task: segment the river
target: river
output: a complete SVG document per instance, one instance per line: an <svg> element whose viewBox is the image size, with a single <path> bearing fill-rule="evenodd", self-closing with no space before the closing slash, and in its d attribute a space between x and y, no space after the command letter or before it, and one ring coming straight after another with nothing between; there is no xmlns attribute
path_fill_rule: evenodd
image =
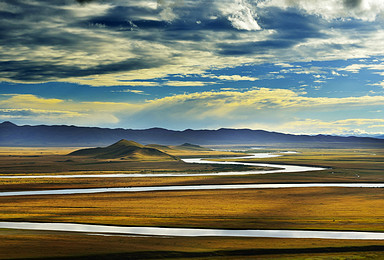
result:
<svg viewBox="0 0 384 260"><path fill-rule="evenodd" d="M384 240L384 233L378 232L362 232L340 231L324 231L302 230L257 230L249 229L245 230L223 229L209 229L187 228L175 228L153 227L135 227L103 225L76 224L74 223L43 223L21 222L0 222L0 228L31 230L58 231L81 232L89 234L105 234L118 235L127 234L134 235L157 236L190 237L212 237L216 236L223 237L255 237L278 238L305 238L328 239L344 239L367 240Z"/></svg>
<svg viewBox="0 0 384 260"><path fill-rule="evenodd" d="M102 234L123 235L121 234L158 236L210 236L233 237L259 237L282 238L306 238L329 239L361 239L384 240L384 233L374 232L321 231L301 230L249 230L205 229L177 228L147 227L110 226L100 225L93 225L69 223L42 223L20 222L0 222L0 228L15 229L80 232ZM358 188L384 188L384 183L298 183L296 184L242 184L220 185L204 185L170 186L132 187L108 188L76 189L44 190L32 191L0 192L0 196L50 195L79 194L85 194L107 192L148 192L201 190L234 189L298 188L313 187L335 187ZM191 174L120 174L98 175L97 177L158 177L179 176L199 176L222 175L262 174L271 173L280 173L324 170L326 168L302 166L251 163L233 162L223 162L213 161L199 158L197 159L184 159L185 162L190 163L236 164L243 165L269 167L277 167L282 169L264 171L230 172ZM96 177L93 175L42 175L40 176L1 176L1 178L35 178L54 177L58 178L79 177ZM250 156L236 158L236 159L263 158L274 157L278 155L264 154L255 154Z"/></svg>
<svg viewBox="0 0 384 260"><path fill-rule="evenodd" d="M246 171L228 172L206 173L159 173L143 174L139 173L131 174L83 174L49 175L0 175L0 179L16 179L20 178L24 179L29 178L137 178L160 177L183 177L206 176L219 176L242 175L268 174L273 173L284 173L297 172L314 171L325 170L325 168L304 166L271 164L255 163L230 162L226 161L214 161L202 158L195 158L193 159L183 159L184 162L189 163L219 164L234 165L241 165L259 167L265 167L276 168L272 170L256 170ZM264 158L269 158L281 156L281 155L266 153L258 153L248 156L225 158L228 159L241 159Z"/></svg>

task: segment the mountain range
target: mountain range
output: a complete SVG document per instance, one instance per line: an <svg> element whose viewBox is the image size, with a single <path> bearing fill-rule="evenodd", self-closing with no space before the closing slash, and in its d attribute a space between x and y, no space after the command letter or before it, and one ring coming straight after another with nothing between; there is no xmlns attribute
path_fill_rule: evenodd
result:
<svg viewBox="0 0 384 260"><path fill-rule="evenodd" d="M165 145L176 145L184 143L191 143L199 145L220 145L224 144L233 145L264 145L294 143L300 143L310 146L314 144L335 143L348 145L353 144L364 144L384 147L384 139L376 138L351 136L347 137L327 135L297 135L259 130L222 128L217 130L195 130L189 129L181 131L170 130L161 128L140 129L142 130L116 128L116 129L93 127L81 127L70 125L55 125L51 126L45 125L39 125L33 126L27 125L19 126L8 121L6 121L0 124L0 146L65 146L80 147L101 146L110 144L122 139L132 140L144 144L149 144L153 143Z"/></svg>

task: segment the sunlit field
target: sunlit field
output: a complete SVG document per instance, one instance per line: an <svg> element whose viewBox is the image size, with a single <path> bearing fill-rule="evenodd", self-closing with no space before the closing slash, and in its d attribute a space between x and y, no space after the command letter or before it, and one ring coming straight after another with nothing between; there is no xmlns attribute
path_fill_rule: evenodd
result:
<svg viewBox="0 0 384 260"><path fill-rule="evenodd" d="M331 230L354 231L384 231L384 195L381 188L327 188L253 189L107 193L91 194L0 197L0 221L60 222L125 226L142 226L235 229ZM384 244L383 240L369 241L312 239L233 238L217 237L200 238L196 237L149 237L122 235L95 235L67 232L14 230L1 229L0 257L4 259L13 258L70 257L101 257L105 255L113 259L124 257L128 259L173 258L197 258L218 259L223 257L234 258L251 258L256 257L279 259L303 259L308 256L325 257L332 259L362 257L381 257ZM10 191L108 187L122 187L246 183L383 182L384 152L377 149L300 149L291 154L277 149L267 151L285 156L257 159L238 159L238 161L253 161L326 167L326 170L310 172L228 176L157 177L139 178L58 178L0 179L2 192ZM3 150L0 157L1 175L6 176L15 173L19 175L92 174L123 173L184 172L189 173L234 170L244 171L251 168L232 165L189 164L181 162L115 162L102 160L104 170L85 170L84 159L91 169L101 163L97 160L72 158L65 155L72 149L63 150L50 148L38 149L19 148L11 150L8 157ZM203 157L235 156L234 152L202 152ZM197 156L199 152L178 152L184 156ZM70 167L66 166L68 158L73 161ZM11 170L11 164L21 167Z"/></svg>

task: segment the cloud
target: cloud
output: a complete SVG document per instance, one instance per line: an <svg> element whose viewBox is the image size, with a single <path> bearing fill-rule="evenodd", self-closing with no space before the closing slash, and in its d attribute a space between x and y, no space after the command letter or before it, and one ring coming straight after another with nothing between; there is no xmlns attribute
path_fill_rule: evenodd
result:
<svg viewBox="0 0 384 260"><path fill-rule="evenodd" d="M273 108L290 109L297 109L312 108L321 109L322 107L347 106L384 105L384 96L370 96L350 97L340 98L318 97L308 97L304 96L305 92L296 92L286 89L278 89L259 88L242 92L235 91L215 92L205 92L171 96L159 99L148 101L148 106L166 107L171 106L178 106L179 104L194 103L194 107L199 110L203 110L208 112L211 108L220 107L226 107L226 111L233 111L241 109L249 110L247 109L259 110ZM220 117L225 117L229 115L225 113L214 115Z"/></svg>
<svg viewBox="0 0 384 260"><path fill-rule="evenodd" d="M1 15L0 20L4 26L0 31L0 44L2 54L0 58L0 80L21 83L60 81L101 86L108 85L112 86L135 84L130 82L163 78L171 74L205 74L208 70L240 66L246 64L276 63L287 64L298 61L327 60L367 57L381 52L381 46L376 43L384 41L384 31L368 22L381 14L382 6L381 1L345 1L337 7L335 1L288 1L278 0L256 1L239 0L211 1L193 0L175 1L125 1L121 0L101 1L62 1L48 2L44 0L25 1L21 0L3 0L0 6ZM351 21L343 17L356 18Z"/></svg>
<svg viewBox="0 0 384 260"><path fill-rule="evenodd" d="M254 7L248 1L244 0L236 0L234 1L225 1L224 3L220 4L220 8L224 16L231 22L233 27L240 30L253 31L262 30L255 18L257 15Z"/></svg>
<svg viewBox="0 0 384 260"><path fill-rule="evenodd" d="M321 16L326 19L349 18L353 18L360 19L366 21L374 21L378 16L382 16L384 12L384 4L382 1L372 0L346 0L342 1L338 0L325 0L321 1L313 0L299 0L295 1L289 0L268 0L261 3L260 6L265 7L275 7L287 9L288 8L297 8L307 13Z"/></svg>
<svg viewBox="0 0 384 260"><path fill-rule="evenodd" d="M368 65L364 64L353 64L349 65L343 68L338 68L339 71L346 71L354 73L358 73L363 68L367 68Z"/></svg>
<svg viewBox="0 0 384 260"><path fill-rule="evenodd" d="M342 68L338 68L339 71L347 71L353 73L359 73L361 69L376 70L380 72L380 73L384 71L384 64L382 63L378 64L352 64Z"/></svg>
<svg viewBox="0 0 384 260"><path fill-rule="evenodd" d="M28 118L37 118L41 119L41 117L43 117L47 119L66 118L72 118L80 117L84 115L80 113L71 111L61 111L37 109L0 109L0 118L4 119L7 118L11 119Z"/></svg>
<svg viewBox="0 0 384 260"><path fill-rule="evenodd" d="M230 89L177 95L140 102L78 102L60 99L49 99L27 94L17 95L0 95L0 118L22 122L34 122L54 124L70 124L111 126L116 125L137 128L146 128L156 126L177 129L181 129L195 127L200 129L202 124L206 128L229 127L263 127L268 130L302 133L306 131L329 133L333 125L335 133L357 128L366 129L383 124L383 119L348 118L350 114L354 115L356 110L369 107L382 107L384 103L384 96L367 96L338 98L316 97L307 97L304 92L296 92L286 89L278 89L259 88L241 92ZM330 111L340 111L345 119L330 121L315 119L307 119L307 115L317 116Z"/></svg>
<svg viewBox="0 0 384 260"><path fill-rule="evenodd" d="M235 81L256 81L260 79L256 77L243 76L239 75L222 75L218 76L210 74L211 75L203 75L201 76L205 77L222 80Z"/></svg>
<svg viewBox="0 0 384 260"><path fill-rule="evenodd" d="M291 121L286 122L264 123L256 123L249 125L238 125L239 128L247 127L251 127L254 129L260 129L297 134L321 134L344 135L351 135L372 134L376 134L372 132L367 132L371 129L383 128L384 130L384 125L382 125L383 119L362 119L364 118L341 120L328 121L317 119L300 119L296 118Z"/></svg>
<svg viewBox="0 0 384 260"><path fill-rule="evenodd" d="M107 86L158 86L159 84L158 82L148 81L130 81L131 77L127 76L126 78L124 74L108 74L106 75L96 75L88 77L67 78L64 80L59 80L61 81L74 83L82 85L89 85L94 87Z"/></svg>
<svg viewBox="0 0 384 260"><path fill-rule="evenodd" d="M289 68L296 67L292 65L287 63L283 63L279 62L281 63L277 63L274 65L284 67L285 68Z"/></svg>
<svg viewBox="0 0 384 260"><path fill-rule="evenodd" d="M356 118L353 118L349 119L339 120L334 122L335 124L344 125L368 125L380 123L384 123L384 119L368 119Z"/></svg>
<svg viewBox="0 0 384 260"><path fill-rule="evenodd" d="M285 129L299 133L302 129L289 128L289 122L297 121L297 117L302 117L309 114L313 116L319 115L333 111L346 111L345 116L349 117L349 111L353 111L358 110L364 107L384 106L384 97L380 96L371 96L351 97L343 98L307 97L302 93L284 89L274 89L260 88L243 92L227 90L223 91L195 93L180 95L176 95L147 101L138 112L128 117L122 117L121 121L128 125L137 124L141 127L150 127L148 120L152 126L154 125L163 127L172 126L177 129L189 128L194 127L199 128L203 125L207 128L223 127L254 126L255 122L266 127L274 126L274 131L282 131ZM355 128L354 122L341 121L337 124L340 131ZM182 120L188 117L188 121ZM308 131L312 130L308 126Z"/></svg>
<svg viewBox="0 0 384 260"><path fill-rule="evenodd" d="M368 84L366 85L376 86L380 86L384 88L384 81L383 81L376 83Z"/></svg>
<svg viewBox="0 0 384 260"><path fill-rule="evenodd" d="M367 127L369 128L383 128L384 130L384 124L380 125L373 125Z"/></svg>
<svg viewBox="0 0 384 260"><path fill-rule="evenodd" d="M79 3L82 4L90 3L95 1L97 0L75 0Z"/></svg>
<svg viewBox="0 0 384 260"><path fill-rule="evenodd" d="M69 100L46 98L42 98L34 95L26 94L18 94L4 95L0 95L0 118L4 120L11 120L17 122L31 122L51 124L68 124L91 125L105 125L119 123L119 118L115 116L115 113L122 111L128 115L140 109L140 106L133 104L109 102L76 102Z"/></svg>
<svg viewBox="0 0 384 260"><path fill-rule="evenodd" d="M168 81L164 83L164 85L177 87L181 87L198 86L204 86L209 85L216 84L215 82L211 82L195 81Z"/></svg>
<svg viewBox="0 0 384 260"><path fill-rule="evenodd" d="M320 67L312 66L311 67L307 67L291 68L288 67L281 70L279 71L282 73L286 73L305 74L311 75L312 74L316 76L317 77L322 77L318 74L323 74L327 73Z"/></svg>
<svg viewBox="0 0 384 260"><path fill-rule="evenodd" d="M112 91L112 92L123 93L132 93L144 95L149 95L147 94L143 91L141 90L125 89L123 90Z"/></svg>

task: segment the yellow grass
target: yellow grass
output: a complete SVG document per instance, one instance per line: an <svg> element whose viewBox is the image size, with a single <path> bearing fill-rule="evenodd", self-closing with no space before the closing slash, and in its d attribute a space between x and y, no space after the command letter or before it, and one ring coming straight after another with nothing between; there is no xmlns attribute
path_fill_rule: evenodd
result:
<svg viewBox="0 0 384 260"><path fill-rule="evenodd" d="M0 147L0 155L6 155L4 156L14 155L23 156L42 155L64 155L74 151L74 150L81 149L77 147Z"/></svg>
<svg viewBox="0 0 384 260"><path fill-rule="evenodd" d="M384 195L381 189L349 188L289 188L291 189L233 190L174 192L105 193L95 194L34 196L0 197L0 219L10 221L70 222L104 224L142 226L196 227L207 228L270 229L307 229L384 231Z"/></svg>
<svg viewBox="0 0 384 260"><path fill-rule="evenodd" d="M304 229L384 231L384 194L382 189L342 188L296 188L292 189L230 190L174 192L108 193L94 194L4 197L0 197L0 220L7 221L70 222L138 226L152 226L257 229ZM175 256L190 258L187 253L205 253L195 256L200 259L242 259L266 258L277 259L324 259L377 259L384 258L383 248L377 250L370 246L377 245L384 246L384 241L359 241L304 239L209 238L112 237L94 236L64 232L19 231L2 229L0 233L0 258L79 256L89 255L118 254L109 259L135 259L146 256L156 258ZM26 179L0 179L1 191L45 189L168 185L300 182L384 182L384 151L371 149L350 150L346 149L322 150L300 149L301 153L276 158L256 159L251 161L299 164L333 167L325 171L245 176L144 178L134 178ZM140 173L167 172L207 172L223 169L208 165L190 165L179 162L109 162L92 159L77 159L62 156L76 149L37 148L2 148L0 152L0 174L41 174ZM306 253L301 249L310 248L317 249L325 247L342 248L351 246L358 248L346 248L346 253L326 249L318 253ZM201 151L178 151L178 156L201 156ZM204 155L219 156L223 152L204 152ZM277 249L292 249L297 251L285 253ZM78 160L74 162L64 162L68 159Z"/></svg>
<svg viewBox="0 0 384 260"><path fill-rule="evenodd" d="M61 232L10 230L0 229L0 259L57 257L80 256L84 259L102 259L103 255L107 259L185 259L239 259L307 259L311 257L322 257L313 259L366 259L379 259L384 256L383 252L374 246L384 246L383 241L371 241L304 239L245 238L197 237L174 238L168 237L101 236L67 232ZM324 253L314 253L302 252L303 249L322 251ZM291 249L290 253L281 253L285 249ZM348 252L331 252L345 250Z"/></svg>

